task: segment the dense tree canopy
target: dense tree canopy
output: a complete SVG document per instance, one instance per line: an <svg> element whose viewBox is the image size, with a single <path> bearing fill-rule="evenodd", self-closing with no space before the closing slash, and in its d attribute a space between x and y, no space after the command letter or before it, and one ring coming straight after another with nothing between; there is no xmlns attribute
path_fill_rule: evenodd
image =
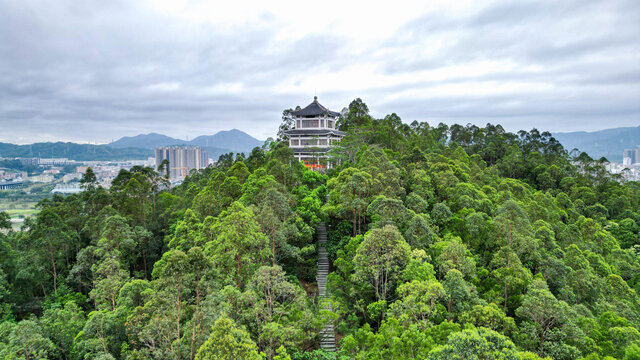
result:
<svg viewBox="0 0 640 360"><path fill-rule="evenodd" d="M375 120L363 100L355 99L337 125L348 134L330 153L336 167L323 174L311 171L295 160L282 135L294 125L285 109L278 141L271 141L247 154L224 154L215 166L191 173L181 185L169 189L165 174L139 166L121 171L108 190L100 186L89 169L82 180L83 193L42 200L38 214L26 220L20 231L13 231L7 215L0 212L0 358L13 359L445 359L640 359L640 185L607 173L602 162L580 153L569 154L549 133L534 130L508 133L500 126L405 124L395 113ZM317 290L317 254L315 229L322 220L328 225L329 298L319 299ZM320 350L320 339L327 323L335 329L338 352Z"/></svg>

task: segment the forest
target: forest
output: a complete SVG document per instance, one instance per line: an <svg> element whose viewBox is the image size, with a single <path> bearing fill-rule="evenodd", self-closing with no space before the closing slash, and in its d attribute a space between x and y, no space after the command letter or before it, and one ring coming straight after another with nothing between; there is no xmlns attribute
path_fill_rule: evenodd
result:
<svg viewBox="0 0 640 360"><path fill-rule="evenodd" d="M108 190L98 185L91 170L82 178L83 193L41 200L38 214L27 219L20 231L12 231L5 213L0 217L0 284L0 359L253 359L286 360L399 359L640 359L640 183L626 181L605 171L606 159L594 159L573 149L566 149L548 133L534 129L511 134L498 125L430 125L425 122L404 123L395 113L375 120L362 100L356 98L338 124L348 135L330 152L335 167L323 173L311 171L295 159L281 132L291 125L284 112L279 137L246 154L224 154L215 165L199 172L192 171L181 185L170 189L163 170L139 167L121 171ZM319 298L316 277L318 256L316 230L320 223L327 224L330 267L327 286L330 296ZM328 323L335 328L337 352L320 350L320 333Z"/></svg>

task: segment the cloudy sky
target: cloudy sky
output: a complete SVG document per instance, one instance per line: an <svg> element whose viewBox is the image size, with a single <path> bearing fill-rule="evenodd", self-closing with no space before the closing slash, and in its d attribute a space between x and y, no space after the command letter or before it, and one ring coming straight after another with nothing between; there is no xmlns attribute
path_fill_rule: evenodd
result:
<svg viewBox="0 0 640 360"><path fill-rule="evenodd" d="M184 139L236 127L260 139L275 135L283 109L308 104L316 93L323 105L338 111L360 96L376 118L395 112L406 122L419 121L486 125L487 121L501 124L509 130L538 128L553 131L595 130L612 127L640 125L640 2L636 0L580 1L386 1L376 5L371 1L202 1L58 0L54 1L0 0L0 141L18 143L58 140L103 143L125 136L153 131Z"/></svg>

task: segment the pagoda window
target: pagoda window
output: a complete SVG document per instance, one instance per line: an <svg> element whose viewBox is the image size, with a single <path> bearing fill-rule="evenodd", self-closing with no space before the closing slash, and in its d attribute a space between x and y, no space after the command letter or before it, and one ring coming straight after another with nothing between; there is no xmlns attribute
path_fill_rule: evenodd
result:
<svg viewBox="0 0 640 360"><path fill-rule="evenodd" d="M308 120L304 119L306 120L301 120L302 124L301 128L318 128L319 126L319 120L317 119L312 119Z"/></svg>
<svg viewBox="0 0 640 360"><path fill-rule="evenodd" d="M300 145L299 144L299 140L297 139L291 139L291 144L289 145L294 146Z"/></svg>
<svg viewBox="0 0 640 360"><path fill-rule="evenodd" d="M328 143L328 139L319 139L318 142L319 145L327 145Z"/></svg>
<svg viewBox="0 0 640 360"><path fill-rule="evenodd" d="M330 128L334 128L334 121L330 120L328 120L328 124L327 127Z"/></svg>
<svg viewBox="0 0 640 360"><path fill-rule="evenodd" d="M301 126L301 122L300 120L296 120L296 128L300 128Z"/></svg>

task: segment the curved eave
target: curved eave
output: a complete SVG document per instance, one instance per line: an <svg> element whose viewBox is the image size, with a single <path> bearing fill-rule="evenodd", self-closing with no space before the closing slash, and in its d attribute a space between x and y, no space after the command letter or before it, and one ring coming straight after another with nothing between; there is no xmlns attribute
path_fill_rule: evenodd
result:
<svg viewBox="0 0 640 360"><path fill-rule="evenodd" d="M331 117L338 118L341 114L337 112L329 110L321 112L322 111L307 111L299 110L301 111L297 111L291 112L291 115L297 118L305 119L306 118L310 117L331 116Z"/></svg>
<svg viewBox="0 0 640 360"><path fill-rule="evenodd" d="M345 132L333 129L291 129L284 132L287 135L308 135L312 136L331 135L341 136L342 137L346 135Z"/></svg>
<svg viewBox="0 0 640 360"><path fill-rule="evenodd" d="M326 153L332 148L328 147L322 147L324 148L316 147L291 147L291 148L296 154L305 153Z"/></svg>

